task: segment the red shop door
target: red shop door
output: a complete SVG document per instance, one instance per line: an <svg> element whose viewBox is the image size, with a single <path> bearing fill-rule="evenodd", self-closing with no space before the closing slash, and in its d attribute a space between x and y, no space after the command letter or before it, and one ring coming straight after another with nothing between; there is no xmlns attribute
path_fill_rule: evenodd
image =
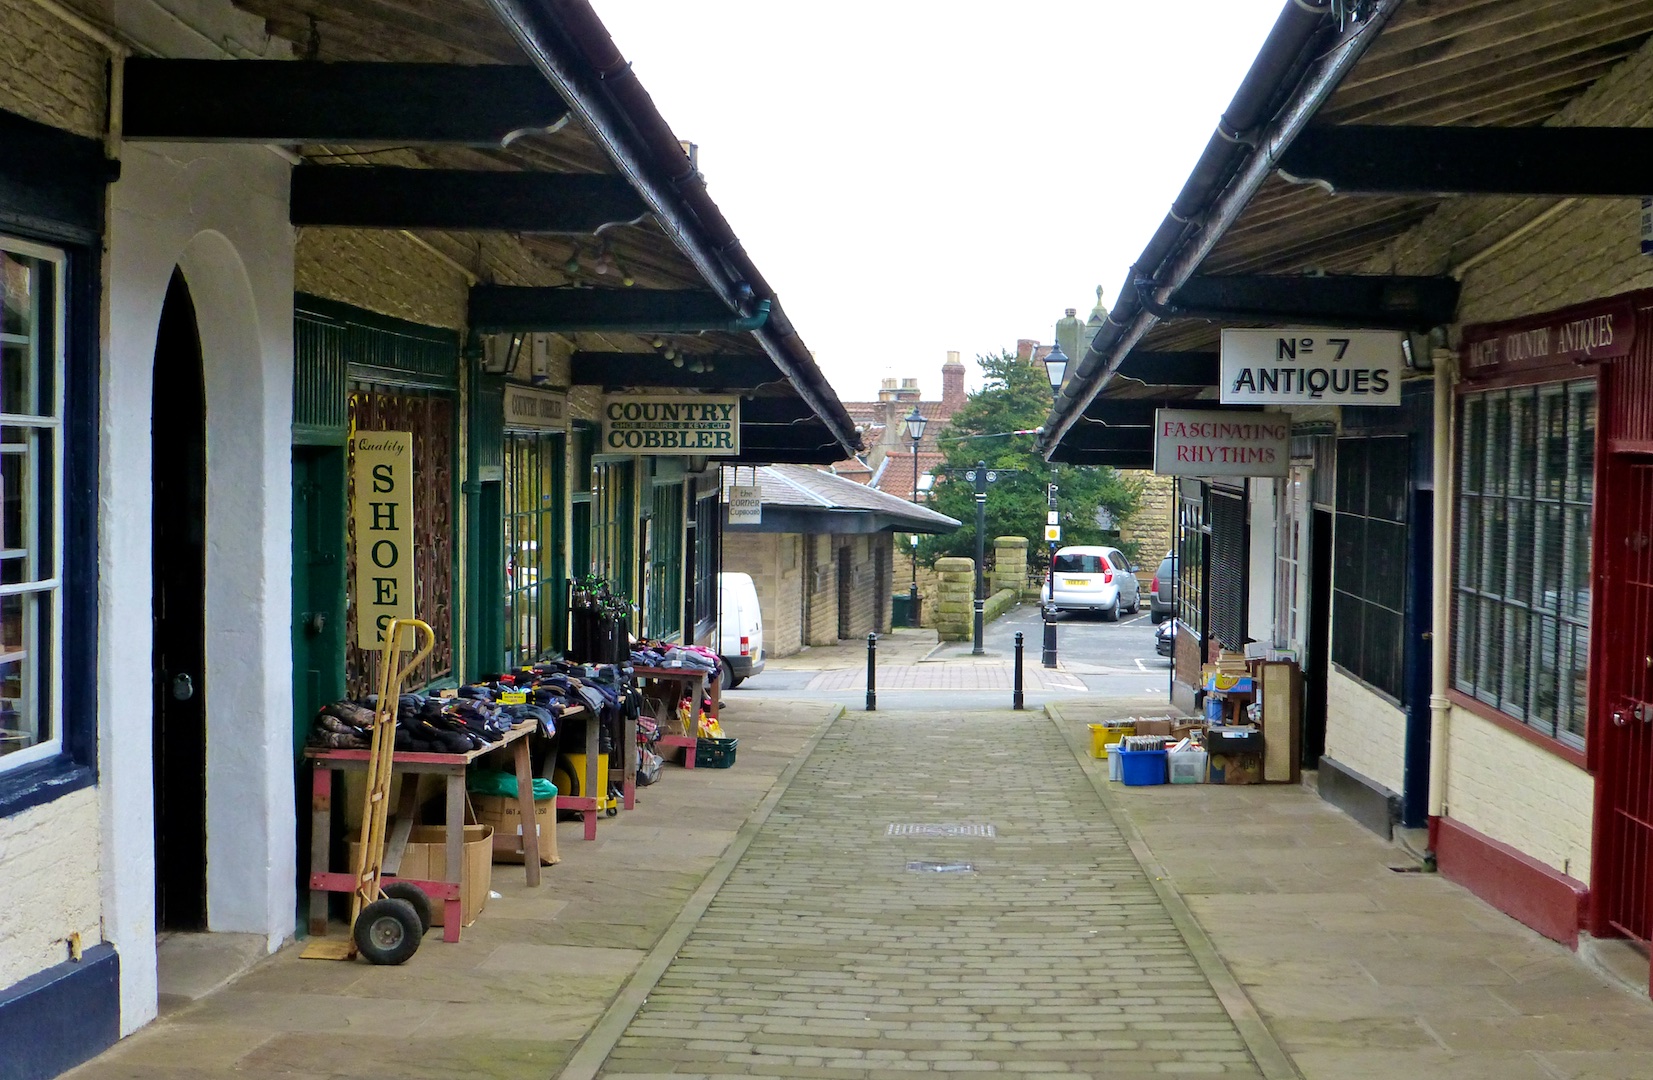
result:
<svg viewBox="0 0 1653 1080"><path fill-rule="evenodd" d="M1598 725L1601 800L1599 806L1599 914L1611 929L1645 943L1653 939L1653 458L1613 454L1606 467L1606 519L1600 551L1604 564L1604 594L1597 608L1603 619L1599 653L1600 693L1596 699L1605 705L1605 722Z"/></svg>

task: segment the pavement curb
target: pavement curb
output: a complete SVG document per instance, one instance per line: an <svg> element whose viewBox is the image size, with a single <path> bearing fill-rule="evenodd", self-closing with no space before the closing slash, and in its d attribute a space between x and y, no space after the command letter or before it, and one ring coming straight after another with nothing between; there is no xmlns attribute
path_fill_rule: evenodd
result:
<svg viewBox="0 0 1653 1080"><path fill-rule="evenodd" d="M1078 762L1106 812L1127 842L1129 849L1161 901L1266 1080L1304 1080L1290 1055L1285 1051L1184 900L1125 811L1118 804L1107 786L1109 781L1074 732L1058 704L1047 703L1044 710Z"/></svg>
<svg viewBox="0 0 1653 1080"><path fill-rule="evenodd" d="M781 799L827 733L846 715L845 706L838 706L777 778L772 787L738 830L737 835L688 900L683 910L659 939L596 1022L558 1076L558 1080L594 1080L625 1031L668 968Z"/></svg>

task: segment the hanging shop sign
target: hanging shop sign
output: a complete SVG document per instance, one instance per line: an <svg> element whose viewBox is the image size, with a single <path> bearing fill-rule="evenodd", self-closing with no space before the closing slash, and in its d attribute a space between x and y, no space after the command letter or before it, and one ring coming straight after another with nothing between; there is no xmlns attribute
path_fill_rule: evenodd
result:
<svg viewBox="0 0 1653 1080"><path fill-rule="evenodd" d="M721 456L739 454L739 398L734 396L625 396L607 399L604 408L603 452L659 455L702 454Z"/></svg>
<svg viewBox="0 0 1653 1080"><path fill-rule="evenodd" d="M567 395L507 382L504 390L504 420L506 428L561 431L566 428Z"/></svg>
<svg viewBox="0 0 1653 1080"><path fill-rule="evenodd" d="M1541 315L1499 323L1472 324L1464 327L1462 338L1461 371L1464 379L1486 378L1561 365L1586 363L1629 355L1635 339L1635 306L1628 297L1606 302L1580 305Z"/></svg>
<svg viewBox="0 0 1653 1080"><path fill-rule="evenodd" d="M728 524L733 525L760 525L762 521L761 510L761 486L731 486L728 507Z"/></svg>
<svg viewBox="0 0 1653 1080"><path fill-rule="evenodd" d="M393 619L415 617L414 603L413 482L412 436L411 432L359 431L352 440L353 469L352 520L354 537L356 633L359 648L375 651L383 647L383 633Z"/></svg>
<svg viewBox="0 0 1653 1080"><path fill-rule="evenodd" d="M1221 402L1225 404L1252 404L1399 405L1404 333L1395 331L1315 329L1223 329L1221 337Z"/></svg>
<svg viewBox="0 0 1653 1080"><path fill-rule="evenodd" d="M1284 414L1158 409L1155 418L1154 447L1154 472L1161 475L1207 477L1256 477L1288 475L1290 460L1289 445L1291 425L1290 417Z"/></svg>

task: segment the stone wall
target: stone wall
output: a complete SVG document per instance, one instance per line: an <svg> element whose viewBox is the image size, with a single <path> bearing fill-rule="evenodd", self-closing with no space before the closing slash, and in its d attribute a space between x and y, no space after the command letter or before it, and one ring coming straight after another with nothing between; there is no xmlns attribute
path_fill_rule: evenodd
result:
<svg viewBox="0 0 1653 1080"><path fill-rule="evenodd" d="M76 933L86 948L102 942L102 909L97 869L100 864L100 821L97 788L87 788L0 820L0 909L7 913L0 921L0 991L36 972L70 959L67 940Z"/></svg>
<svg viewBox="0 0 1653 1080"><path fill-rule="evenodd" d="M1028 586L1027 557L1028 542L1025 536L1001 536L994 538L994 561L992 570L989 575L988 587L990 594L1005 590L1011 591L1019 598Z"/></svg>
<svg viewBox="0 0 1653 1080"><path fill-rule="evenodd" d="M939 597L932 623L942 641L957 641L970 640L973 634L973 596L975 567L974 560L960 557L945 557L937 560L935 565L938 581Z"/></svg>

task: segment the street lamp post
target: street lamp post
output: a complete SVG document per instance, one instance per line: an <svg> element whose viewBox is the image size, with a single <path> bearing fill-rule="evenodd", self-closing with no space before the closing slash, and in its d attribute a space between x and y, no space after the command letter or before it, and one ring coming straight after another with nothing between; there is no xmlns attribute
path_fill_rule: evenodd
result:
<svg viewBox="0 0 1653 1080"><path fill-rule="evenodd" d="M906 430L911 440L911 449L913 472L913 503L919 503L919 468L917 458L918 448L928 422L915 403L911 412L905 419ZM916 627L921 625L920 602L916 578L918 537L916 533L911 535L912 577L909 596L909 625Z"/></svg>
<svg viewBox="0 0 1653 1080"><path fill-rule="evenodd" d="M1045 668L1057 667L1057 628L1054 619L1054 561L1060 530L1057 499L1058 485L1052 481L1047 488L1047 534L1048 539L1047 592L1050 602L1043 611L1043 645L1041 662ZM1045 358L1047 376L1052 389L1053 401L1060 396L1068 360L1058 343Z"/></svg>
<svg viewBox="0 0 1653 1080"><path fill-rule="evenodd" d="M985 461L978 461L977 466L965 472L966 479L973 483L976 511L975 566L974 615L972 656L984 656L983 637L985 601L984 580L985 535L985 509L988 484L997 480L997 471L988 471Z"/></svg>

